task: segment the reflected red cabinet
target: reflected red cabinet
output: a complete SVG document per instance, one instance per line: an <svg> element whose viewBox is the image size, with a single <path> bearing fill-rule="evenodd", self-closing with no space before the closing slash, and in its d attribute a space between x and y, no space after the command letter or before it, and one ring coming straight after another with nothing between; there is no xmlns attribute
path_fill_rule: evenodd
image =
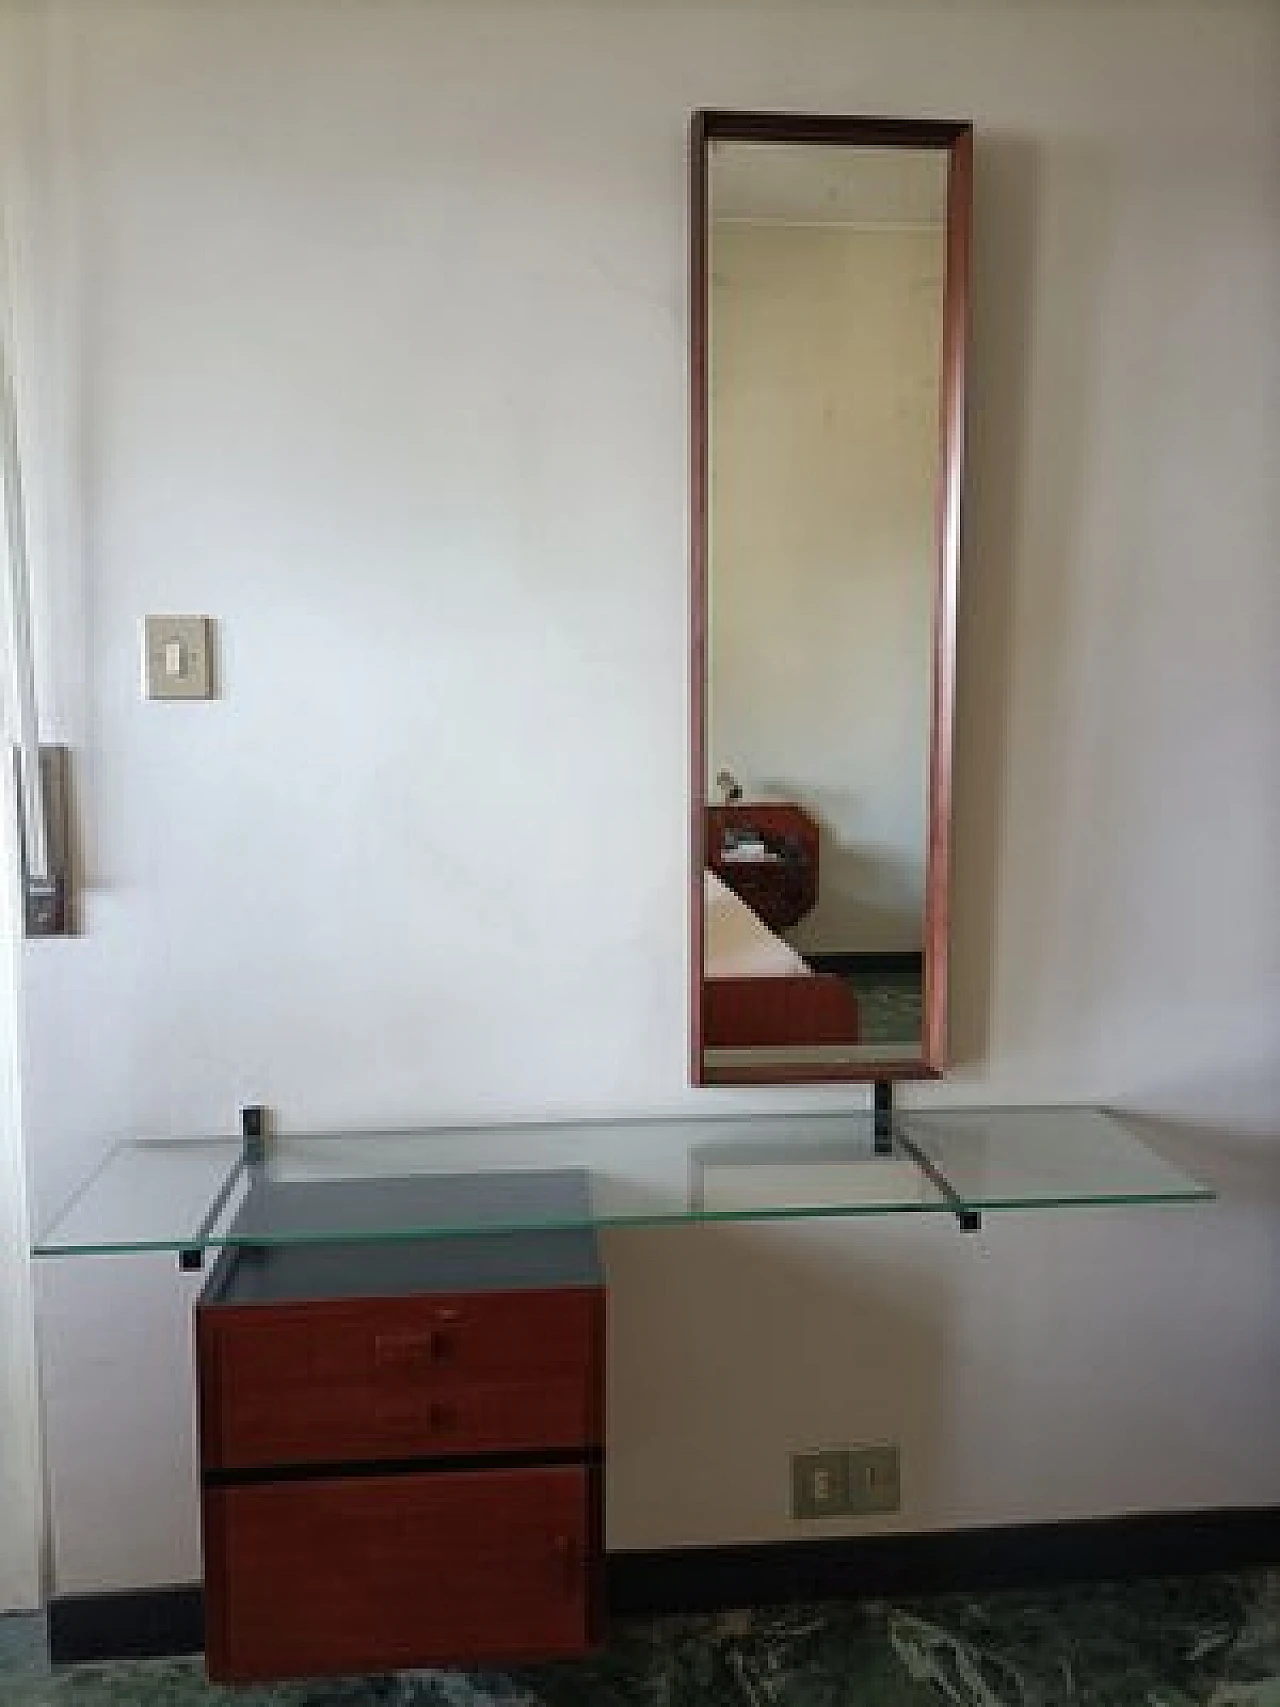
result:
<svg viewBox="0 0 1280 1707"><path fill-rule="evenodd" d="M708 806L706 814L706 863L772 930L781 930L799 923L815 906L818 898L820 832L817 824L797 805L786 803L741 803L729 806ZM748 837L757 832L770 857L763 859L733 859L730 851L735 838Z"/></svg>

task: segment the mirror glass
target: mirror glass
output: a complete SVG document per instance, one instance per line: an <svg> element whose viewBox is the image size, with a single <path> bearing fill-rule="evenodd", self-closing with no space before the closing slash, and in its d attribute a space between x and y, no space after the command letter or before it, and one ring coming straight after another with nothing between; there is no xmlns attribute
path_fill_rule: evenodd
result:
<svg viewBox="0 0 1280 1707"><path fill-rule="evenodd" d="M939 651L949 649L953 537L951 356L947 338L953 145L723 137L703 137L699 287L704 321L696 347L701 465L695 560L701 592L695 844L701 842L697 1079L702 1083L909 1075L939 1070L945 919L945 830L939 728Z"/></svg>

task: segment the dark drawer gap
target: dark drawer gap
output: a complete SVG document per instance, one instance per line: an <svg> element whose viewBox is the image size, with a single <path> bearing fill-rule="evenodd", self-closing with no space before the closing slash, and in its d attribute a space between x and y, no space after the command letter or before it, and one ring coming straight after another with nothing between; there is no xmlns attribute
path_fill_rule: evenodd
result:
<svg viewBox="0 0 1280 1707"><path fill-rule="evenodd" d="M586 1450L572 1448L514 1452L491 1452L471 1454L445 1454L393 1459L320 1462L204 1470L201 1482L207 1487L238 1486L291 1481L303 1481L433 1472L456 1472L567 1467L601 1468L604 1454L598 1447Z"/></svg>

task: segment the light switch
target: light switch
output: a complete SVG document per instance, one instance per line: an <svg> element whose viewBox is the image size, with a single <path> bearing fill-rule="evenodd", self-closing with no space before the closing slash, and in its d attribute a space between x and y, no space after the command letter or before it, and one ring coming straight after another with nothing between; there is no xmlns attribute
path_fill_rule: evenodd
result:
<svg viewBox="0 0 1280 1707"><path fill-rule="evenodd" d="M150 699L206 699L212 697L212 623L206 616L147 616L144 620L144 694Z"/></svg>

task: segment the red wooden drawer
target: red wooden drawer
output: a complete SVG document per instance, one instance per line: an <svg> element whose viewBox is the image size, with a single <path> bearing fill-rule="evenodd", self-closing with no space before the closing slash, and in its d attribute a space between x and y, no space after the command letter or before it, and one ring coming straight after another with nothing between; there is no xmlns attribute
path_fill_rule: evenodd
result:
<svg viewBox="0 0 1280 1707"><path fill-rule="evenodd" d="M230 1681L389 1670L424 1665L532 1660L580 1653L594 1642L597 1596L594 1575L601 1548L598 1473L578 1467L300 1479L213 1487L204 1491L206 1656L210 1678Z"/></svg>
<svg viewBox="0 0 1280 1707"><path fill-rule="evenodd" d="M601 1444L600 1376L603 1362L603 1291L594 1288L337 1300L271 1305L201 1305L196 1310L203 1468L238 1469L453 1453L583 1448Z"/></svg>

